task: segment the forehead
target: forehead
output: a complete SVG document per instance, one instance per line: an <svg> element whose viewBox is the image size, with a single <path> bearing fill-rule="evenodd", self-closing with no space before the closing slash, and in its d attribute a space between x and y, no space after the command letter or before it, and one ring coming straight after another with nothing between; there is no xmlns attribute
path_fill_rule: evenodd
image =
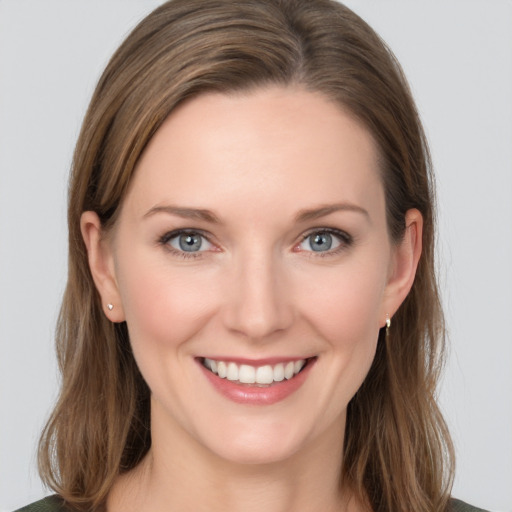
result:
<svg viewBox="0 0 512 512"><path fill-rule="evenodd" d="M368 202L374 201L382 194L376 146L369 132L343 109L320 94L298 89L273 87L242 94L204 94L184 103L171 114L151 140L138 163L127 201L135 201L139 208L149 208L160 203L176 202L194 207L241 205L245 208L258 206L270 210L308 207L305 202L324 203L341 201Z"/></svg>

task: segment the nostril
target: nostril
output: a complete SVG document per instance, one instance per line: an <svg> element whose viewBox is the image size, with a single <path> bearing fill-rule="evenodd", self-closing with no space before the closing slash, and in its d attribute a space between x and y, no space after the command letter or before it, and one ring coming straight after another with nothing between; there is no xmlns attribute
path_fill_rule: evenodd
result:
<svg viewBox="0 0 512 512"><path fill-rule="evenodd" d="M290 287L283 281L285 273L279 272L277 266L279 262L274 261L268 254L272 252L263 253L261 249L257 255L252 248L250 253L244 251L245 257L240 253L240 261L234 265L234 273L230 278L224 303L225 311L225 325L229 330L236 332L256 341L260 341L276 332L285 330L291 325L293 318L289 293Z"/></svg>
<svg viewBox="0 0 512 512"><path fill-rule="evenodd" d="M225 316L225 324L228 329L243 335L246 337L255 341L260 341L273 335L289 328L293 321L293 316L286 305L282 303L270 302L264 303L253 300L250 301L246 300L235 301L229 308Z"/></svg>

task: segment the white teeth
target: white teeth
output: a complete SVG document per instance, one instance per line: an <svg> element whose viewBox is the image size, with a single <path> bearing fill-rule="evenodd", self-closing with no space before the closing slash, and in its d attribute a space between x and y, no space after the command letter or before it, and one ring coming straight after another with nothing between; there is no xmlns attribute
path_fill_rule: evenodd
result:
<svg viewBox="0 0 512 512"><path fill-rule="evenodd" d="M222 378L226 378L227 374L227 364L221 361L217 363L217 370L218 376Z"/></svg>
<svg viewBox="0 0 512 512"><path fill-rule="evenodd" d="M284 363L280 363L274 366L274 380L278 382L283 381L284 379Z"/></svg>
<svg viewBox="0 0 512 512"><path fill-rule="evenodd" d="M247 365L241 365L239 371L239 379L241 383L255 383L256 381L256 371L254 367Z"/></svg>
<svg viewBox="0 0 512 512"><path fill-rule="evenodd" d="M260 384L270 384L272 383L274 379L273 370L271 366L269 365L264 365L266 366L259 367L257 368L256 373L256 382Z"/></svg>
<svg viewBox="0 0 512 512"><path fill-rule="evenodd" d="M305 363L305 361L303 360L299 360L294 363L294 372L295 374L299 372L303 367Z"/></svg>
<svg viewBox="0 0 512 512"><path fill-rule="evenodd" d="M286 364L284 371L284 375L287 380L288 378L288 380L292 378L294 374L294 362L290 362Z"/></svg>
<svg viewBox="0 0 512 512"><path fill-rule="evenodd" d="M227 379L231 381L237 381L239 378L239 374L238 367L235 363L231 362L230 362L227 367Z"/></svg>
<svg viewBox="0 0 512 512"><path fill-rule="evenodd" d="M254 383L262 385L268 385L274 382L280 382L285 379L289 380L302 370L307 361L303 359L286 363L279 363L273 366L267 365L256 367L244 364L240 366L233 362L217 361L208 358L204 358L203 365L221 378L226 378L231 381L237 381L241 383L250 384Z"/></svg>

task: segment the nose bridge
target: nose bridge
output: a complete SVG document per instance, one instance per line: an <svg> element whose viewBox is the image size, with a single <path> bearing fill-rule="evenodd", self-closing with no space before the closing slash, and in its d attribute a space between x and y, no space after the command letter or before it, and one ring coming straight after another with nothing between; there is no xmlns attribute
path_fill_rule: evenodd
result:
<svg viewBox="0 0 512 512"><path fill-rule="evenodd" d="M264 250L260 248L243 251L236 258L230 285L229 301L226 307L226 323L228 328L238 332L253 340L260 340L288 327L293 319L292 305L287 292L286 277L281 260L270 250Z"/></svg>

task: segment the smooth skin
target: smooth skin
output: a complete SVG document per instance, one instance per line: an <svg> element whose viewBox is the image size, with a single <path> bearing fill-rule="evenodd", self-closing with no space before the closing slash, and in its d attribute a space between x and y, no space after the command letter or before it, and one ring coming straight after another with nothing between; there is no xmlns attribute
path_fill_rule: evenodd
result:
<svg viewBox="0 0 512 512"><path fill-rule="evenodd" d="M399 246L391 243L386 223L384 191L378 166L377 148L370 134L354 118L321 95L298 88L270 87L242 94L204 94L178 107L158 130L141 157L114 231L104 235L95 212L84 212L81 225L92 273L107 315L112 322L126 321L136 361L151 390L152 449L140 465L117 481L109 497L108 511L222 511L259 512L363 510L363 505L350 498L350 491L339 486L347 405L364 380L374 358L379 330L400 306L412 285L421 250L422 217L416 209L407 212L405 236ZM304 384L290 396L272 405L239 404L224 397L206 379L199 358L302 358L317 357Z"/></svg>

